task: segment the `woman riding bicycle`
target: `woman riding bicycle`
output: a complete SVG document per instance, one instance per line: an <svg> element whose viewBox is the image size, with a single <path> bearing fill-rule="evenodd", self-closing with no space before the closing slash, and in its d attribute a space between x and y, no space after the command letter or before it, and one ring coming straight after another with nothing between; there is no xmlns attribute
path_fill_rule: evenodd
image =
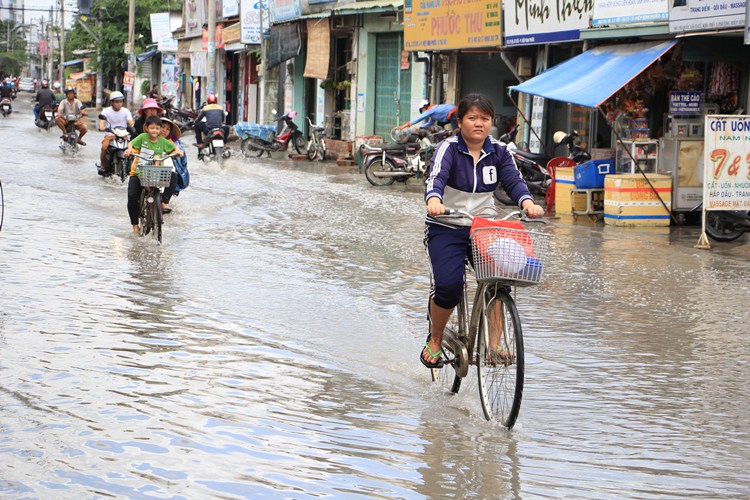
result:
<svg viewBox="0 0 750 500"><path fill-rule="evenodd" d="M470 94L461 99L458 105L457 116L459 127L457 134L441 142L435 151L426 184L425 195L428 216L425 231L425 242L433 274L433 286L430 303L431 330L420 356L420 361L429 368L443 367L442 350L443 331L452 312L461 299L464 285L465 259L471 257L470 230L471 220L457 219L450 228L429 217L443 214L447 208L471 212L494 206L493 192L500 185L511 198L532 218L543 217L544 209L535 203L506 145L489 136L495 113L493 103L482 94Z"/></svg>

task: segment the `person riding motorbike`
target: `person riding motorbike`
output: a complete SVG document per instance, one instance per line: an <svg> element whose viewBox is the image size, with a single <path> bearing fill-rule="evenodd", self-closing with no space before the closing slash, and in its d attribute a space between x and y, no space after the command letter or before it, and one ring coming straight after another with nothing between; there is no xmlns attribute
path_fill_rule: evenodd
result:
<svg viewBox="0 0 750 500"><path fill-rule="evenodd" d="M431 105L428 99L423 99L419 105L419 109L420 115L403 125L396 127L400 130L415 125L420 122L426 122L420 126L424 128L434 125L442 127L450 123L453 130L458 127L458 122L456 113L458 108L453 104L449 104Z"/></svg>
<svg viewBox="0 0 750 500"><path fill-rule="evenodd" d="M207 104L201 110L195 120L195 124L194 128L196 139L196 145L199 149L203 148L203 134L208 134L212 129L219 128L223 129L225 141L228 137L229 131L229 126L224 124L226 113L221 105L217 105L217 98L214 94L207 97Z"/></svg>
<svg viewBox="0 0 750 500"><path fill-rule="evenodd" d="M76 97L76 89L68 86L65 90L66 99L60 103L55 121L64 134L60 138L65 140L66 128L68 123L67 114L75 114L74 128L79 131L78 144L85 146L87 144L82 140L85 134L89 131L82 119L87 114L83 107L82 103Z"/></svg>
<svg viewBox="0 0 750 500"><path fill-rule="evenodd" d="M111 140L115 137L114 133L105 131L109 123L109 128L121 127L126 128L131 135L135 135L134 122L131 112L124 106L124 96L120 91L115 91L110 94L109 98L111 106L106 108L100 113L108 118L105 120L100 119L98 123L98 129L106 132L101 144L100 163L98 171L99 175L107 175L110 171L110 167L107 152Z"/></svg>
<svg viewBox="0 0 750 500"><path fill-rule="evenodd" d="M53 106L56 102L56 97L54 92L49 89L49 84L46 79L41 81L41 89L37 93L35 99L37 103L34 108L35 123L39 117L39 111L47 106Z"/></svg>
<svg viewBox="0 0 750 500"><path fill-rule="evenodd" d="M146 119L151 116L159 116L163 113L163 109L157 103L156 99L150 98L146 98L138 112L140 116L135 121L135 126L136 134L140 134L146 132L144 126Z"/></svg>
<svg viewBox="0 0 750 500"><path fill-rule="evenodd" d="M8 83L3 83L0 87L0 100L9 99L11 99L12 93L11 85L8 81Z"/></svg>

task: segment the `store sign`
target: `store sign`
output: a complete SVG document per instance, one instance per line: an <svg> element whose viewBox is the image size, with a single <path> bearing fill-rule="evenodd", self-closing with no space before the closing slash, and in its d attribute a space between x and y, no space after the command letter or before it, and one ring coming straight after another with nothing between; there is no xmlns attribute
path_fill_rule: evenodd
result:
<svg viewBox="0 0 750 500"><path fill-rule="evenodd" d="M222 5L222 15L224 19L237 16L239 15L239 5L238 0L223 0Z"/></svg>
<svg viewBox="0 0 750 500"><path fill-rule="evenodd" d="M746 1L706 0L673 0L669 12L669 33L675 33L733 28L741 28L745 26Z"/></svg>
<svg viewBox="0 0 750 500"><path fill-rule="evenodd" d="M406 0L404 8L404 48L409 51L426 50L449 50L500 46L502 42L501 19L501 0L428 0L418 1Z"/></svg>
<svg viewBox="0 0 750 500"><path fill-rule="evenodd" d="M171 38L172 35L170 25L169 13L150 13L151 35L151 39L152 43L156 43L163 38Z"/></svg>
<svg viewBox="0 0 750 500"><path fill-rule="evenodd" d="M271 24L283 23L284 22L294 20L300 17L301 13L299 0L268 0Z"/></svg>
<svg viewBox="0 0 750 500"><path fill-rule="evenodd" d="M594 27L610 25L617 25L658 21L667 21L669 17L669 4L668 0L595 0L593 12L592 24Z"/></svg>
<svg viewBox="0 0 750 500"><path fill-rule="evenodd" d="M530 124L532 131L529 141L529 150L533 153L540 153L542 150L542 145L539 138L542 136L542 129L543 123L545 98L538 96L533 96L533 100Z"/></svg>
<svg viewBox="0 0 750 500"><path fill-rule="evenodd" d="M179 41L171 38L165 38L158 41L157 50L164 52L172 52L176 53L179 49Z"/></svg>
<svg viewBox="0 0 750 500"><path fill-rule="evenodd" d="M261 31L268 32L270 24L269 11L267 1L255 0L241 0L240 6L241 12L240 16L241 34L241 43L248 44L260 44L261 38Z"/></svg>
<svg viewBox="0 0 750 500"><path fill-rule="evenodd" d="M708 115L705 117L704 180L704 210L750 210L750 115Z"/></svg>
<svg viewBox="0 0 750 500"><path fill-rule="evenodd" d="M560 0L554 4L546 0L512 0L504 3L505 45L509 46L518 45L525 45L574 40L580 39L580 30L589 28L589 19L593 14L594 0Z"/></svg>
<svg viewBox="0 0 750 500"><path fill-rule="evenodd" d="M702 92L696 91L673 91L669 93L669 110L671 115L697 115L702 114L702 104L703 96Z"/></svg>

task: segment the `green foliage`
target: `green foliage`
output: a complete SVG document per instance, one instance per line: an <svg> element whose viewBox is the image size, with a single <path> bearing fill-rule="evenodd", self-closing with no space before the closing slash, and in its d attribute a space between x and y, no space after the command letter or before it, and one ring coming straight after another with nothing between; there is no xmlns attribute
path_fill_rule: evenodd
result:
<svg viewBox="0 0 750 500"><path fill-rule="evenodd" d="M0 77L12 75L19 75L21 71L26 65L28 54L26 54L26 42L23 30L15 21L11 20L0 21L0 33L3 37L0 41Z"/></svg>
<svg viewBox="0 0 750 500"><path fill-rule="evenodd" d="M66 38L66 53L73 50L94 48L98 49L101 60L97 61L96 55L91 56L92 64L103 77L103 83L105 87L113 88L113 83L117 78L127 67L127 56L124 52L124 47L128 39L128 32L129 2L122 0L95 0L92 9L92 14L86 21L88 27L100 38L97 42L83 27L76 23ZM135 33L135 55L146 51L147 45L151 44L150 13L165 12L169 9L176 10L181 10L181 2L173 0L135 0L136 4ZM97 14L101 22L97 23Z"/></svg>
<svg viewBox="0 0 750 500"><path fill-rule="evenodd" d="M141 83L140 91L142 95L147 95L149 92L151 88L151 84L150 80L143 80Z"/></svg>

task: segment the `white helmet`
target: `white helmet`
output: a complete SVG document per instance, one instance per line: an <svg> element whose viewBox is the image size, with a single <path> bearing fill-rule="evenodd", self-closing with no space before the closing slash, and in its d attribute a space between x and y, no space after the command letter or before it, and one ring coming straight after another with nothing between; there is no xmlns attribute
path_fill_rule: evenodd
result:
<svg viewBox="0 0 750 500"><path fill-rule="evenodd" d="M425 108L430 105L430 103L428 99L424 99L420 101L418 109L421 111Z"/></svg>
<svg viewBox="0 0 750 500"><path fill-rule="evenodd" d="M62 88L61 87L61 86L60 82L56 82L53 84L53 88L58 89Z"/></svg>
<svg viewBox="0 0 750 500"><path fill-rule="evenodd" d="M112 101L119 100L123 100L124 102L124 95L120 92L118 91L114 91L110 94L109 98L110 102Z"/></svg>

